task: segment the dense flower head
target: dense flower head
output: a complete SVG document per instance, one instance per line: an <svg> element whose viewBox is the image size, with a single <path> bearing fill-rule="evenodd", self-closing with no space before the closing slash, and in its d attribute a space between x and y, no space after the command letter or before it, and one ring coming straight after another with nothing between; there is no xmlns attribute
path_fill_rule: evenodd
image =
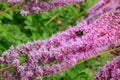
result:
<svg viewBox="0 0 120 80"><path fill-rule="evenodd" d="M94 80L119 80L120 78L120 56L118 56L118 57L109 62L104 66L100 68L99 72L95 74Z"/></svg>
<svg viewBox="0 0 120 80"><path fill-rule="evenodd" d="M114 14L116 13L110 12L112 13L107 13L102 16L98 19L94 21L94 22L88 25L86 21L79 23L74 27L69 27L66 31L60 32L51 36L51 38L41 41L42 40L31 42L29 42L25 44L21 44L19 45L15 48L12 46L2 54L2 57L0 57L0 61L3 65L4 68L10 64L14 65L13 66L16 70L13 71L13 73L9 73L5 71L3 71L1 75L5 77L6 79L6 75L8 79L13 79L20 80L18 79L27 80L38 77L42 77L48 75L52 75L61 71L69 67L74 65L80 60L86 59L91 57L100 52L107 49L112 44L114 44L120 40L120 26L118 23L120 19L120 13ZM23 64L20 63L19 57L20 55L24 55L26 59L26 62ZM51 64L51 63L55 63L56 64ZM79 31L79 36L78 34ZM84 31L84 35L83 33Z"/></svg>
<svg viewBox="0 0 120 80"><path fill-rule="evenodd" d="M115 10L120 11L120 0L99 0L96 4L91 7L87 12L87 17L84 19L89 23L93 22L96 18L97 17L107 12L117 11Z"/></svg>
<svg viewBox="0 0 120 80"><path fill-rule="evenodd" d="M12 5L20 3L23 3L21 5L21 9L20 13L23 15L27 15L31 13L32 13L47 12L48 10L53 9L58 7L62 7L69 4L73 3L78 2L82 3L84 0L47 0L49 1L41 0L30 0L27 2L24 0L3 0L1 1L0 2L7 2Z"/></svg>
<svg viewBox="0 0 120 80"><path fill-rule="evenodd" d="M24 15L25 14L26 15L24 12L23 14L23 9L24 11L28 13L33 13L46 12L51 9L57 8L58 7L62 7L69 4L76 2L83 2L83 0L55 0L53 1L49 0L46 2L42 0L38 1L40 0L31 0L31 1L26 4L25 4L22 6L23 8L22 12L21 10L21 14Z"/></svg>

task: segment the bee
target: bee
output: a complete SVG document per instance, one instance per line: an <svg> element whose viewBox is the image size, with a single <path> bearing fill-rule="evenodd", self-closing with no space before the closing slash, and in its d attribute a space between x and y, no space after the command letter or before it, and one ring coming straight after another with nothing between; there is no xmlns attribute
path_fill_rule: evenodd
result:
<svg viewBox="0 0 120 80"><path fill-rule="evenodd" d="M84 35L84 32L80 30L79 30L75 32L77 36L81 36Z"/></svg>

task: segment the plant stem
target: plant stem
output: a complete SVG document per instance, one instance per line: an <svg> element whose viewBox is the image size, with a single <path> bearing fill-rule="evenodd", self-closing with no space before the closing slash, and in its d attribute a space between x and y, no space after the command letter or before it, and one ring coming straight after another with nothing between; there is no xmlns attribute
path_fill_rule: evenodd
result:
<svg viewBox="0 0 120 80"><path fill-rule="evenodd" d="M52 22L59 14L59 13L55 14L46 24L46 26Z"/></svg>
<svg viewBox="0 0 120 80"><path fill-rule="evenodd" d="M9 8L5 10L0 12L0 16L7 12L7 11L12 10L16 7L22 4L25 0L22 0L24 1L18 4L16 4Z"/></svg>
<svg viewBox="0 0 120 80"><path fill-rule="evenodd" d="M9 69L13 68L12 64L11 66L5 67L0 69L0 72L2 72L8 69ZM27 59L23 59L25 60L20 61L21 64L27 61Z"/></svg>
<svg viewBox="0 0 120 80"><path fill-rule="evenodd" d="M110 50L107 50L103 52L101 52L98 54L97 54L90 58L83 60L80 61L75 65L80 64L84 62L89 60L90 59L95 58L102 55L107 54L114 51L120 51L120 47L116 48Z"/></svg>

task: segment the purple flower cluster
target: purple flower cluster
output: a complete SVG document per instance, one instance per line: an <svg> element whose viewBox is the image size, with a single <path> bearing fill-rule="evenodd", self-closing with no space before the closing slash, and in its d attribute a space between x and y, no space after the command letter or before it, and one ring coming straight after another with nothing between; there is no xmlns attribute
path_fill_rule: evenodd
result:
<svg viewBox="0 0 120 80"><path fill-rule="evenodd" d="M114 59L110 62L108 62L105 66L101 67L99 72L95 74L94 80L120 80L120 56L118 56L118 57Z"/></svg>
<svg viewBox="0 0 120 80"><path fill-rule="evenodd" d="M88 13L87 14L88 18L87 16L85 20L89 23L93 22L96 18L97 17L104 13L112 11L116 11L116 10L120 11L120 0L99 0L98 3L97 3L93 6L87 11Z"/></svg>
<svg viewBox="0 0 120 80"><path fill-rule="evenodd" d="M47 12L47 11L58 7L62 7L69 4L76 2L83 2L83 0L53 0L55 1L49 0L46 2L42 0L31 0L31 1L21 7L23 8L20 13L23 15L26 15L30 13L36 13L43 12Z"/></svg>
<svg viewBox="0 0 120 80"><path fill-rule="evenodd" d="M29 80L37 77L40 78L47 75L52 75L61 71L69 67L74 65L80 60L86 59L91 57L96 54L102 51L107 49L110 45L115 43L119 41L120 39L120 25L118 24L120 19L120 13L117 13L117 14L110 12L112 13L107 13L102 16L98 19L96 20L92 23L88 25L85 20L82 22L77 24L75 27L71 27L69 28L65 31L54 34L51 38L41 41L29 42L25 44L21 44L19 45L15 48L12 46L2 54L2 57L0 57L0 61L3 65L3 67L9 66L9 64L12 64L15 70L11 73L9 73L5 71L1 72L0 75L4 76L7 79L18 80L22 79L23 80ZM25 56L27 61L23 64L20 64L19 56L21 55L21 54ZM50 64L53 63L55 64Z"/></svg>
<svg viewBox="0 0 120 80"><path fill-rule="evenodd" d="M42 0L30 0L30 1L26 3L22 2L25 0L6 0L3 2L7 2L6 1L10 4L12 5L18 3L22 3L21 8L22 8L20 12L22 15L26 15L32 13L47 12L47 11L58 7L62 7L69 4L77 2L81 2L82 4L83 0L50 0L46 1Z"/></svg>

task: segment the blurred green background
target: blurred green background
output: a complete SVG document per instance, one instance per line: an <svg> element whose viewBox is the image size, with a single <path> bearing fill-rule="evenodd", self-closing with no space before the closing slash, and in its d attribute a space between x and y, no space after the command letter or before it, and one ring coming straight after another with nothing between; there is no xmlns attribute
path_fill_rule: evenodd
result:
<svg viewBox="0 0 120 80"><path fill-rule="evenodd" d="M88 1L81 5L79 3L72 5L65 6L64 8L60 8L52 10L46 13L32 14L31 14L27 16L21 16L19 13L19 7L17 7L13 9L8 11L0 16L0 55L1 55L3 51L8 49L11 45L17 46L18 44L25 43L28 41L41 40L43 40L50 37L53 34L57 33L58 31L62 31L64 30L70 25L74 26L76 23L81 21L82 17L86 15L86 13L87 9L91 6L96 3L96 0L86 0ZM90 60L81 64L79 64L71 68L49 77L44 77L43 80L93 80L94 73L99 67L100 66L106 63L107 60L111 60L112 55L103 55L105 56L100 56L95 59ZM1 12L9 8L8 4L4 3L0 3L0 10Z"/></svg>

